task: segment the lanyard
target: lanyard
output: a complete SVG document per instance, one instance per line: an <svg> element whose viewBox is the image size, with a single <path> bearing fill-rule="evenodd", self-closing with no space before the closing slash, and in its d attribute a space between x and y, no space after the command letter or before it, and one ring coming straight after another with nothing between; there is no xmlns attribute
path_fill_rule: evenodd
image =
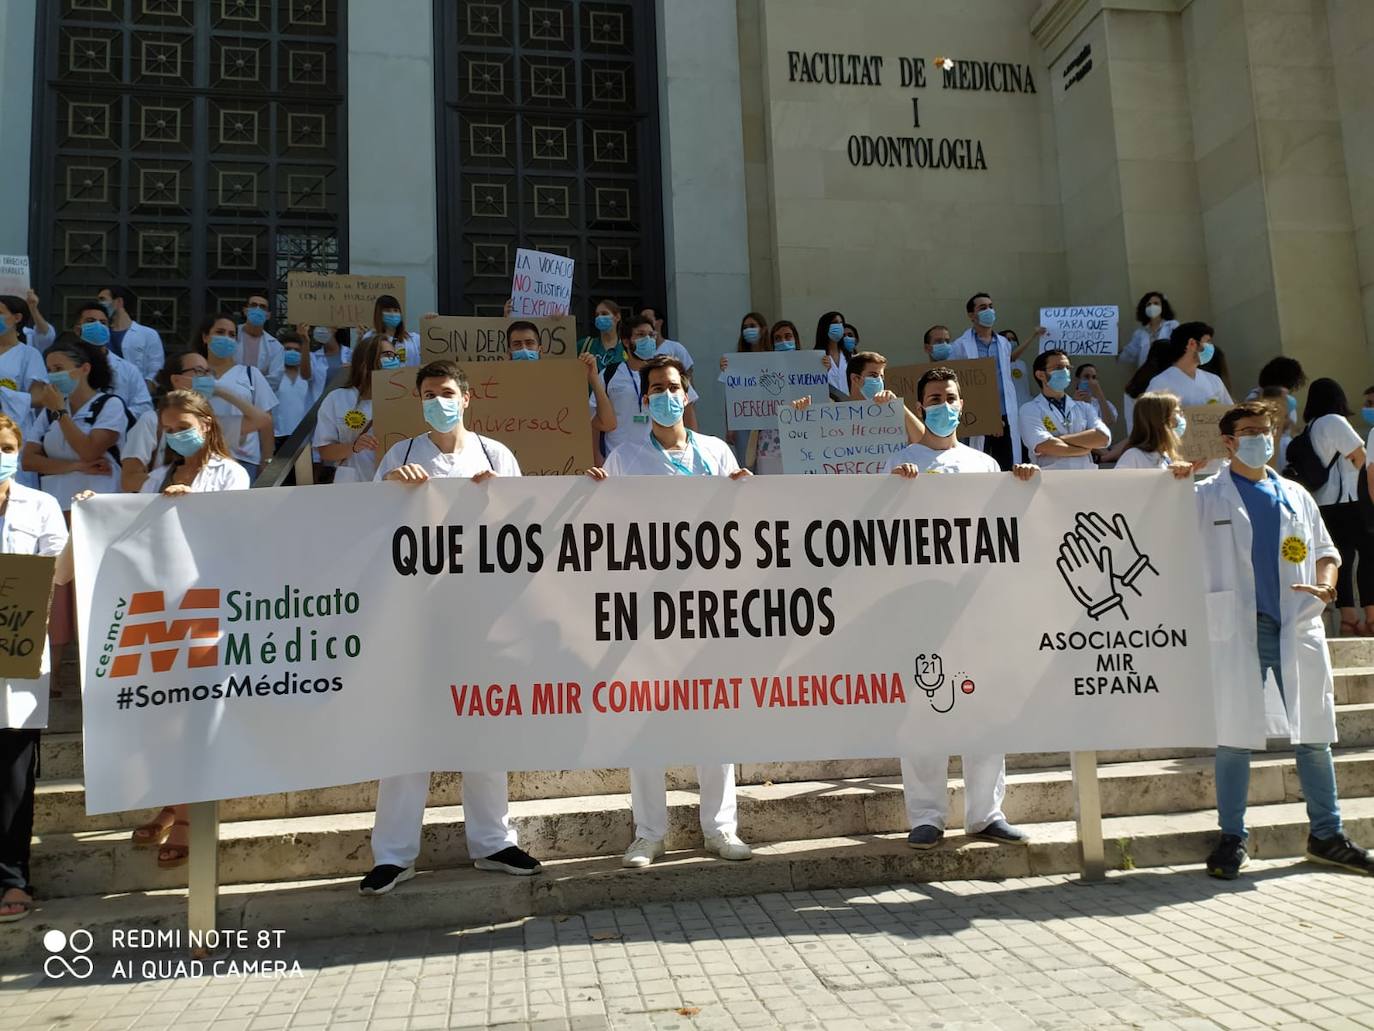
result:
<svg viewBox="0 0 1374 1031"><path fill-rule="evenodd" d="M1062 411L1047 397L1042 394L1042 399L1051 417L1058 416L1052 420L1062 425L1060 432L1067 433L1072 431L1072 410L1070 406L1073 402L1066 396L1064 400L1064 407Z"/></svg>
<svg viewBox="0 0 1374 1031"><path fill-rule="evenodd" d="M693 469L683 464L681 460L670 455L663 447L656 437L650 432L650 438L657 450L667 458L671 465L683 475L691 476L696 475ZM713 475L711 468L698 449L694 435L691 430L687 430L688 443L691 447L695 457L701 464L704 470L704 475Z"/></svg>

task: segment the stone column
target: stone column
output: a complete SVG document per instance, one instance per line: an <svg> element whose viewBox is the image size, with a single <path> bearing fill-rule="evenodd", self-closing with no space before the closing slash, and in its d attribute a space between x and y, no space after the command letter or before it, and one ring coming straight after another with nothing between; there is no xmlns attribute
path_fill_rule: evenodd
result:
<svg viewBox="0 0 1374 1031"><path fill-rule="evenodd" d="M28 219L29 209L30 146L33 139L34 65L37 47L41 45L36 36L37 0L6 0L0 7L0 134L9 143L7 167L7 203L0 206L0 254L24 255L29 253Z"/></svg>

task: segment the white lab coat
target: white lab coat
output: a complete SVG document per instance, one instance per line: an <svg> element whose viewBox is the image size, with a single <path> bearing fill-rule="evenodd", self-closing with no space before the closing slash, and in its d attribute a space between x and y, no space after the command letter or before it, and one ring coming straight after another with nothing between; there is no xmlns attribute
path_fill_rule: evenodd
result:
<svg viewBox="0 0 1374 1031"><path fill-rule="evenodd" d="M995 334L999 353L999 366L1001 371L1000 394L1003 414L1007 417L1008 429L1011 436L1013 463L1022 462L1022 445L1018 419L1019 406L1011 373L1012 367L1010 341L999 334ZM974 331L971 327L952 343L951 359L977 359L981 357L978 349ZM984 450L984 439L981 435L968 438L966 444L979 450Z"/></svg>
<svg viewBox="0 0 1374 1031"><path fill-rule="evenodd" d="M68 534L59 504L48 494L11 482L9 499L0 536L0 553L55 556L61 553L67 541ZM0 679L0 727L11 729L40 729L47 726L49 707L49 664L47 643L41 645L40 673L36 679Z"/></svg>
<svg viewBox="0 0 1374 1031"><path fill-rule="evenodd" d="M1295 583L1316 584L1316 562L1325 557L1340 558L1312 498L1301 486L1267 471L1280 484L1288 504L1281 509L1280 544L1294 537L1303 544L1301 561L1293 562L1275 555L1280 564L1282 697L1271 677L1261 690L1257 642L1255 585L1250 518L1226 464L1220 472L1199 484L1197 493L1204 571L1213 686L1219 745L1263 750L1267 737L1288 737L1295 744L1333 743L1337 739L1332 674L1322 619L1324 603L1313 595L1289 589Z"/></svg>

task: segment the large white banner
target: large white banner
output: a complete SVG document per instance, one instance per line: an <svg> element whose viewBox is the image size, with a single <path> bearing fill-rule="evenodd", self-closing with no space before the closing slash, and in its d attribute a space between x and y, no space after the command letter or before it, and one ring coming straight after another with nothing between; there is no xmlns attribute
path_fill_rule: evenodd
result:
<svg viewBox="0 0 1374 1031"><path fill-rule="evenodd" d="M1193 490L1162 472L1058 472L1021 483L1006 475L857 476L834 482L811 477L614 479L599 484L579 478L342 485L179 497L102 496L74 507L88 806L94 812L301 789L428 769L555 769L940 753L1205 746L1215 743Z"/></svg>

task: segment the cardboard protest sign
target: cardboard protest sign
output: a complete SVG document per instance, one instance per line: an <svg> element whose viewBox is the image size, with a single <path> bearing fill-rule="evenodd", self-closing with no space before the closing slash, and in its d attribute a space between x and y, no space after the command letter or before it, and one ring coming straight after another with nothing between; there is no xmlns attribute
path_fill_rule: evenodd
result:
<svg viewBox="0 0 1374 1031"><path fill-rule="evenodd" d="M901 399L884 404L856 401L811 405L801 412L787 405L778 410L783 472L790 474L881 474L888 459L906 445L905 409Z"/></svg>
<svg viewBox="0 0 1374 1031"><path fill-rule="evenodd" d="M512 285L512 315L516 318L529 318L565 315L570 311L572 293L574 259L555 254L518 248Z"/></svg>
<svg viewBox="0 0 1374 1031"><path fill-rule="evenodd" d="M937 363L924 363L900 366L889 366L885 373L885 387L905 399L914 407L919 401L917 385L921 376L928 370L938 366L951 368L958 374L961 394L964 401L963 415L956 434L960 438L981 435L1001 436L1002 430L1002 414L995 360L989 357L969 360L955 360Z"/></svg>
<svg viewBox="0 0 1374 1031"><path fill-rule="evenodd" d="M0 554L0 679L33 679L39 676L42 658L47 645L47 630L56 558L47 556Z"/></svg>
<svg viewBox="0 0 1374 1031"><path fill-rule="evenodd" d="M506 330L513 319L476 317L441 316L421 321L422 356L424 361L443 359L462 361L505 361L508 357ZM577 342L575 320L571 315L550 318L528 319L539 328L542 358L575 358Z"/></svg>
<svg viewBox="0 0 1374 1031"><path fill-rule="evenodd" d="M586 373L580 362L505 362L497 363L460 363L473 388L470 405L464 412L464 425L470 430L503 443L513 451L524 475L576 475L594 463ZM381 455L401 440L427 432L420 396L415 384L416 368L378 371L373 374L373 432L381 443Z"/></svg>
<svg viewBox="0 0 1374 1031"><path fill-rule="evenodd" d="M0 294L25 297L30 287L30 265L28 256L0 255Z"/></svg>
<svg viewBox="0 0 1374 1031"><path fill-rule="evenodd" d="M1221 436L1219 426L1220 420L1232 406L1224 404L1210 404L1182 408L1187 425L1181 441L1181 452L1183 460L1191 462L1207 462L1227 459L1228 455ZM1262 400L1269 408L1275 425L1281 425L1287 417L1287 408L1284 400L1271 398Z"/></svg>
<svg viewBox="0 0 1374 1031"><path fill-rule="evenodd" d="M1115 356L1118 352L1119 308L1114 305L1046 308L1040 309L1040 325L1049 330L1041 339L1040 352L1059 348L1072 357L1085 356Z"/></svg>
<svg viewBox="0 0 1374 1031"><path fill-rule="evenodd" d="M372 324L376 299L383 294L395 295L404 311L405 303L405 276L372 276L300 272L290 272L288 276L288 319L293 324L303 323L332 327L347 327Z"/></svg>
<svg viewBox="0 0 1374 1031"><path fill-rule="evenodd" d="M808 349L801 351L744 353L730 354L728 367L721 377L726 397L727 425L730 430L777 429L777 410L804 396L810 396L814 404L828 401L827 372L823 363L824 351Z"/></svg>

